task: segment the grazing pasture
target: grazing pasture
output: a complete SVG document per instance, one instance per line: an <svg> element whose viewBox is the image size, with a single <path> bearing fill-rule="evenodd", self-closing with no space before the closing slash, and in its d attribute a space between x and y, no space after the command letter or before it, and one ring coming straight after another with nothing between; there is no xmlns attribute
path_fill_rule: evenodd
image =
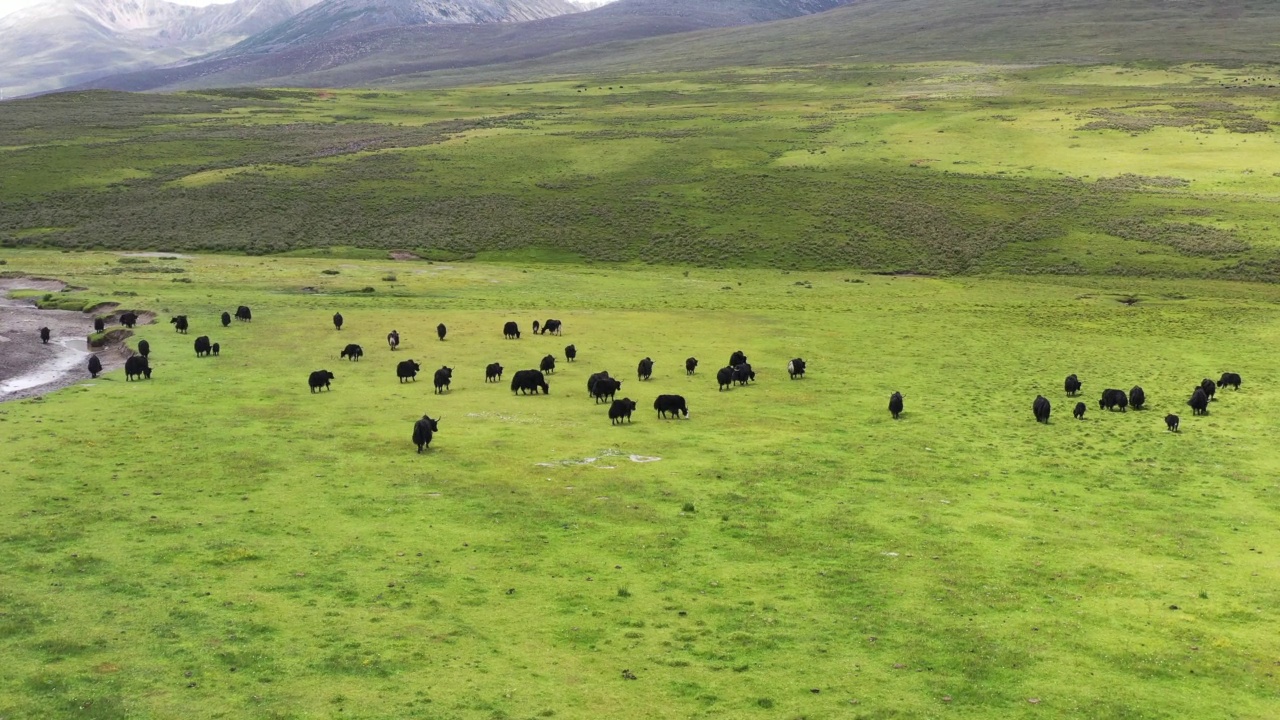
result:
<svg viewBox="0 0 1280 720"><path fill-rule="evenodd" d="M0 405L0 717L678 718L1101 717L1273 717L1278 713L1280 462L1274 451L1280 288L1236 283L1079 278L916 278L837 273L215 256L163 260L192 282L118 265L113 254L4 251L5 270L59 277L82 289L44 300L90 304L131 292L130 305L191 321L191 337L161 322L134 330L150 343L151 381L127 383L117 370L43 398ZM1147 409L1070 418L1062 378L1072 372L1093 392L1142 384ZM579 357L548 375L550 395L512 395L504 383L484 383L487 363L528 370L572 341ZM584 392L588 374L608 369L641 410L620 426ZM679 373L683 357L722 359L741 348L758 378L720 393L714 372ZM430 382L399 384L393 370L402 358L454 369L450 393L436 395ZM1239 372L1241 389L1220 391L1207 416L1192 416L1184 403L1198 381ZM503 340L502 323L560 317L564 335ZM691 418L660 421L649 408L659 393L685 396ZM222 351L216 362L195 359L189 339L215 329ZM417 455L412 427L425 413L441 421L428 449ZM330 392L309 393L306 374L325 367L336 373ZM220 311L247 302L254 321L220 327ZM1038 393L1056 405L1049 425L1037 424L1029 408ZM352 364L337 358L348 342L378 349ZM629 371L647 355L660 371L642 384ZM894 390L910 400L897 422L884 407ZM788 360L807 360L804 382L787 379ZM379 348L392 327L402 335L399 352ZM1180 433L1167 432L1165 414L1181 414Z"/></svg>

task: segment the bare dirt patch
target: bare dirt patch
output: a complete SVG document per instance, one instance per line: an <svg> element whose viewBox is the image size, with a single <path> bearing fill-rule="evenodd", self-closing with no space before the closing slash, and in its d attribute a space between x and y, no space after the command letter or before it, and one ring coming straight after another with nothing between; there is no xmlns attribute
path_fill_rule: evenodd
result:
<svg viewBox="0 0 1280 720"><path fill-rule="evenodd" d="M102 363L104 372L119 368L131 352L124 342L127 331L114 332L105 347L88 348L88 337L93 331L94 314L61 310L40 310L33 299L17 299L7 296L14 290L60 291L67 286L60 281L46 278L0 277L0 402L42 395L90 377L87 367L89 355L96 354ZM39 331L43 326L51 330L50 343L42 344Z"/></svg>
<svg viewBox="0 0 1280 720"><path fill-rule="evenodd" d="M389 257L394 260L403 261L421 260L421 257L411 252L405 251L389 251Z"/></svg>

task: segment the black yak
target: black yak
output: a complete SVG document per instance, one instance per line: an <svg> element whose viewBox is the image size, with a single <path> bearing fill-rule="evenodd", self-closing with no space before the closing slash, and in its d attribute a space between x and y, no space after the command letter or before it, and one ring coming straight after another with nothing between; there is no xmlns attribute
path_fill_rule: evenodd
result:
<svg viewBox="0 0 1280 720"><path fill-rule="evenodd" d="M140 355L145 358L149 356L150 349L148 341L144 339L138 341L137 346L137 350Z"/></svg>
<svg viewBox="0 0 1280 720"><path fill-rule="evenodd" d="M101 362L96 355L91 355L88 362L88 370L91 374L91 378L96 378L102 371L102 366Z"/></svg>
<svg viewBox="0 0 1280 720"><path fill-rule="evenodd" d="M697 359L693 357L687 358L685 363L686 373L687 376L691 376L695 374L698 363Z"/></svg>
<svg viewBox="0 0 1280 720"><path fill-rule="evenodd" d="M434 392L441 393L448 391L451 383L452 368L443 366L434 373Z"/></svg>
<svg viewBox="0 0 1280 720"><path fill-rule="evenodd" d="M194 348L197 357L208 356L211 351L211 344L208 336L199 336L194 342Z"/></svg>
<svg viewBox="0 0 1280 720"><path fill-rule="evenodd" d="M1124 413L1128 404L1128 399L1124 391L1116 389L1106 389L1103 392L1099 402L1100 409L1113 410L1118 407Z"/></svg>
<svg viewBox="0 0 1280 720"><path fill-rule="evenodd" d="M132 329L137 324L138 318L136 313L132 312L125 312L120 317L120 323L126 327Z"/></svg>
<svg viewBox="0 0 1280 720"><path fill-rule="evenodd" d="M658 413L660 417L666 418L668 414L678 419L682 413L685 418L689 418L689 412L687 407L685 397L678 395L659 395L655 400L653 406Z"/></svg>
<svg viewBox="0 0 1280 720"><path fill-rule="evenodd" d="M554 373L556 360L553 355L548 354L541 359L539 369L543 372L549 374Z"/></svg>
<svg viewBox="0 0 1280 720"><path fill-rule="evenodd" d="M1068 396L1073 396L1081 390L1082 384L1075 373L1066 377L1064 384L1064 388Z"/></svg>
<svg viewBox="0 0 1280 720"><path fill-rule="evenodd" d="M717 373L717 379L720 391L731 388L735 377L735 368L731 367L727 367L720 369Z"/></svg>
<svg viewBox="0 0 1280 720"><path fill-rule="evenodd" d="M126 381L130 381L136 379L140 379L144 376L150 380L150 368L147 358L143 356L133 356L126 359L125 366Z"/></svg>
<svg viewBox="0 0 1280 720"><path fill-rule="evenodd" d="M1230 385L1233 389L1238 390L1242 382L1239 373L1224 372L1217 383L1217 388L1223 388Z"/></svg>
<svg viewBox="0 0 1280 720"><path fill-rule="evenodd" d="M50 340L51 336L51 332L50 328L46 327L41 327L39 330L39 334L42 344L47 344Z"/></svg>
<svg viewBox="0 0 1280 720"><path fill-rule="evenodd" d="M1033 412L1037 421L1048 424L1051 411L1051 405L1048 399L1038 395L1033 404Z"/></svg>
<svg viewBox="0 0 1280 720"><path fill-rule="evenodd" d="M170 323L174 325L177 332L185 334L188 330L189 326L187 315L180 315L175 317L171 318Z"/></svg>
<svg viewBox="0 0 1280 720"><path fill-rule="evenodd" d="M740 385L746 385L751 381L755 381L755 375L750 364L745 362L734 367L734 380Z"/></svg>
<svg viewBox="0 0 1280 720"><path fill-rule="evenodd" d="M1208 415L1208 410L1209 398L1202 387L1197 387L1190 398L1187 403L1193 410L1193 416L1198 415Z"/></svg>
<svg viewBox="0 0 1280 720"><path fill-rule="evenodd" d="M400 382L403 383L409 380L416 381L416 375L420 368L420 364L411 359L402 361L397 364L396 372Z"/></svg>
<svg viewBox="0 0 1280 720"><path fill-rule="evenodd" d="M425 415L415 423L413 431L413 441L417 448L417 453L421 454L425 448L429 446L435 432L438 432L438 425L439 419L432 419Z"/></svg>
<svg viewBox="0 0 1280 720"><path fill-rule="evenodd" d="M485 382L496 382L501 381L503 371L503 367L498 363L492 363L486 366L485 375Z"/></svg>
<svg viewBox="0 0 1280 720"><path fill-rule="evenodd" d="M341 331L343 325L344 319L340 312L336 312L333 317L333 323L337 331Z"/></svg>
<svg viewBox="0 0 1280 720"><path fill-rule="evenodd" d="M903 397L900 392L895 391L890 398L888 408L892 415L893 419L898 419L903 410Z"/></svg>
<svg viewBox="0 0 1280 720"><path fill-rule="evenodd" d="M387 340L389 347L392 351L396 350L400 342L400 337L397 330L393 330L387 335Z"/></svg>
<svg viewBox="0 0 1280 720"><path fill-rule="evenodd" d="M732 353L728 365L735 367L747 362L747 358L741 349Z"/></svg>
<svg viewBox="0 0 1280 720"><path fill-rule="evenodd" d="M221 315L221 322L224 327L229 327L231 323L231 316L229 312L224 311Z"/></svg>
<svg viewBox="0 0 1280 720"><path fill-rule="evenodd" d="M565 355L568 362L574 362L576 359L576 346L572 344L564 348Z"/></svg>
<svg viewBox="0 0 1280 720"><path fill-rule="evenodd" d="M515 373L511 385L511 389L513 393L527 393L538 394L539 388L545 394L549 394L549 387L542 373L537 370L520 370Z"/></svg>
<svg viewBox="0 0 1280 720"><path fill-rule="evenodd" d="M330 381L336 378L334 374L326 370L321 370L310 373L308 381L309 386L312 393L318 392L322 388L326 390L330 390Z"/></svg>
<svg viewBox="0 0 1280 720"><path fill-rule="evenodd" d="M239 306L236 311L235 316L237 320L248 322L252 320L252 316L250 308L247 306Z"/></svg>
<svg viewBox="0 0 1280 720"><path fill-rule="evenodd" d="M437 325L437 333L439 341L444 341L447 334L447 327L442 323Z"/></svg>
<svg viewBox="0 0 1280 720"><path fill-rule="evenodd" d="M509 321L504 324L503 333L505 339L520 339L520 333L517 322Z"/></svg>
<svg viewBox="0 0 1280 720"><path fill-rule="evenodd" d="M805 360L798 358L791 360L788 364L788 372L791 379L793 380L799 377L803 378L805 374L806 366Z"/></svg>
<svg viewBox="0 0 1280 720"><path fill-rule="evenodd" d="M350 361L358 361L363 355L363 351L361 346L357 344L348 344L340 353L340 359L344 358Z"/></svg>
<svg viewBox="0 0 1280 720"><path fill-rule="evenodd" d="M540 334L545 334L549 332L554 335L562 335L561 330L562 324L560 320L552 319L548 319L543 325Z"/></svg>
<svg viewBox="0 0 1280 720"><path fill-rule="evenodd" d="M1174 414L1168 414L1165 418L1166 425L1168 430L1174 432L1178 432L1180 420L1178 415Z"/></svg>
<svg viewBox="0 0 1280 720"><path fill-rule="evenodd" d="M1200 386L1204 391L1210 402L1215 401L1216 385L1210 378L1204 378L1201 383Z"/></svg>
<svg viewBox="0 0 1280 720"><path fill-rule="evenodd" d="M638 379L642 380L649 380L652 374L653 366L653 360L647 356L639 362L637 371Z"/></svg>
<svg viewBox="0 0 1280 720"><path fill-rule="evenodd" d="M105 328L105 320L99 317L94 319L94 328L95 332L102 332Z"/></svg>
<svg viewBox="0 0 1280 720"><path fill-rule="evenodd" d="M1136 410L1142 410L1146 400L1145 392L1141 386L1135 386L1130 390L1129 397L1129 405Z"/></svg>
<svg viewBox="0 0 1280 720"><path fill-rule="evenodd" d="M629 398L622 399L613 401L609 409L608 414L611 420L611 424L620 424L624 418L630 424L632 412L637 408L637 403Z"/></svg>
<svg viewBox="0 0 1280 720"><path fill-rule="evenodd" d="M1079 420L1083 420L1087 409L1085 402L1077 402L1073 411L1073 417Z"/></svg>

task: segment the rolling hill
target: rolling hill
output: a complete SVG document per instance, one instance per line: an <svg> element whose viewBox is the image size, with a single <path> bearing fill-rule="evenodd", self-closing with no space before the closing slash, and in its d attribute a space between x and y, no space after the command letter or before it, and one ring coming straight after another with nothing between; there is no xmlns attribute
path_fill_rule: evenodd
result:
<svg viewBox="0 0 1280 720"><path fill-rule="evenodd" d="M341 86L367 85L408 74L526 62L581 48L595 47L604 52L615 43L680 33L774 21L829 10L848 0L708 0L694 4L673 0L619 0L590 11L519 23L482 23L435 25L415 23L388 26L362 32L302 32L296 29L308 25L335 0L331 0L281 26L220 53L188 63L108 78L85 87L136 91L185 89L247 85Z"/></svg>
<svg viewBox="0 0 1280 720"><path fill-rule="evenodd" d="M1118 0L857 0L853 1L717 0L694 5L663 0L621 0L591 12L508 26L413 27L356 34L273 53L232 56L228 53L181 66L114 77L91 86L114 89L147 90L249 85L428 87L483 82L524 81L548 76L606 72L699 70L730 66L782 66L891 61L1066 62L1083 63L1129 61L1181 62L1194 60L1268 62L1280 59L1272 39L1280 32L1280 6L1260 0Z"/></svg>

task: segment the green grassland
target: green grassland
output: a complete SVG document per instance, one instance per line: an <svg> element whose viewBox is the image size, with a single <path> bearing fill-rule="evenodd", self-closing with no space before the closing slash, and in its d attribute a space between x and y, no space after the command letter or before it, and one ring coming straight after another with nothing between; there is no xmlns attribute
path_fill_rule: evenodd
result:
<svg viewBox="0 0 1280 720"><path fill-rule="evenodd" d="M338 251L328 258L203 256L120 263L118 254L19 250L0 251L7 271L60 277L83 289L63 294L67 303L128 302L161 315L138 332L151 343L154 380L127 384L119 371L39 399L0 405L0 715L8 718L335 717L364 718L1046 718L1274 718L1278 715L1280 497L1274 441L1280 291L1270 284L1118 277L889 277L858 273L550 263L530 252L514 263L394 261ZM580 360L558 365L549 396L519 397L482 379L488 361L522 369L574 342ZM632 425L614 428L584 393L588 372L610 369L641 407ZM1246 381L1195 419L1183 404L1194 382L1230 369ZM713 373L734 349L745 349L760 375L753 386L718 393ZM395 360L456 367L452 393L435 397L428 380L398 384ZM1144 385L1151 409L1109 414L1095 409L1102 388ZM565 336L501 340L502 322L562 318ZM429 454L416 455L409 440L412 421L425 412L444 419ZM659 421L648 406L659 392L686 395L691 419ZM1073 421L1060 383L1069 371L1085 380L1086 421ZM325 367L337 375L332 392L308 394L306 373ZM222 357L196 360L190 342L203 333L222 345ZM248 303L255 321L220 328L218 312ZM1051 424L1035 424L1029 406L1038 392L1055 402ZM893 389L906 394L908 411L895 423L884 408ZM808 379L788 381L784 363L795 355L809 360ZM639 384L629 372L647 354L656 360L654 380ZM191 335L177 335L164 321L177 312L192 317ZM345 342L364 344L362 363L336 359ZM1183 415L1181 434L1164 431L1165 412ZM403 349L388 352L383 337L397 328ZM698 376L684 376L687 355L702 360ZM445 343L433 336L438 321L451 328Z"/></svg>
<svg viewBox="0 0 1280 720"><path fill-rule="evenodd" d="M0 245L271 254L332 246L415 250L430 258L461 259L532 250L585 260L813 270L846 268L948 275L986 272L1263 280L1280 280L1280 246L1272 218L1280 192L1276 75L1270 66L1189 64L1062 67L932 63L611 75L521 84L430 90L239 90L157 96L81 92L4 104L0 125Z"/></svg>

